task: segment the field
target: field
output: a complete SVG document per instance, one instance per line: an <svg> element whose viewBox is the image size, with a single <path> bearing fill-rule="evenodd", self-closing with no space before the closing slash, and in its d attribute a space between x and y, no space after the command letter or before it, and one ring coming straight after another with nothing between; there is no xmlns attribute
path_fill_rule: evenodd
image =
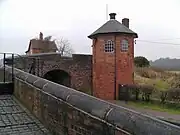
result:
<svg viewBox="0 0 180 135"><path fill-rule="evenodd" d="M168 92L172 91L172 88L180 88L180 71L166 71L161 69L153 68L135 68L134 76L134 80L136 84L141 85L148 85L153 87L156 91L152 93L151 98L154 100L152 101L156 100L154 99L162 101L160 92L161 94L162 90L164 92ZM175 91L173 96L170 98L173 100L167 100L169 101L161 105L161 102L149 102L135 101L137 102L130 101L129 104L135 107L140 108L149 109L158 111L167 112L171 114L180 114L180 110L179 101L180 93L179 91Z"/></svg>
<svg viewBox="0 0 180 135"><path fill-rule="evenodd" d="M141 85L149 85L153 86L156 90L165 91L173 87L178 88L180 88L180 72L178 71L165 71L160 69L152 68L135 68L134 79L135 83Z"/></svg>

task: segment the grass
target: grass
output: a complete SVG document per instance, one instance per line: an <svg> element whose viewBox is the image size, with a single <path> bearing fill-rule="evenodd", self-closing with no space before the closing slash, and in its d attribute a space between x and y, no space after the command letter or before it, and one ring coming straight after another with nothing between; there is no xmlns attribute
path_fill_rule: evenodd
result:
<svg viewBox="0 0 180 135"><path fill-rule="evenodd" d="M178 109L172 106L170 107L165 105L159 104L154 104L150 102L149 103L145 102L130 102L132 101L128 102L128 105L133 106L139 108L147 109L163 112L167 112L171 114L180 114L180 109Z"/></svg>
<svg viewBox="0 0 180 135"><path fill-rule="evenodd" d="M159 78L155 79L153 79L142 77L138 75L135 75L135 81L137 84L144 85L144 84L153 86L155 89L164 90L162 91L169 89L170 87L170 85L168 84L169 83Z"/></svg>
<svg viewBox="0 0 180 135"><path fill-rule="evenodd" d="M148 85L153 86L155 90L161 91L165 91L170 89L171 87L175 86L179 86L180 82L179 80L180 78L180 71L166 71L161 69L147 68L135 68L135 72L134 77L135 83L141 85ZM139 108L148 109L163 112L167 112L171 114L180 114L180 105L177 106L173 104L167 104L167 103L163 105L158 102L159 103L153 102L149 102L149 103L140 101L142 102L136 101L138 102L133 102L129 101L128 105L131 106ZM154 94L153 97L159 97L158 92Z"/></svg>
<svg viewBox="0 0 180 135"><path fill-rule="evenodd" d="M165 81L158 79L157 78L154 82L154 86L156 90L157 89L164 91L169 89L167 88L170 88L170 85Z"/></svg>
<svg viewBox="0 0 180 135"><path fill-rule="evenodd" d="M175 71L173 72L167 72L159 69L159 70L151 68L135 68L135 74L134 79L136 84L144 85L148 85L152 86L157 90L164 91L169 89L170 87L171 89L171 85L175 80L174 81L175 77Z"/></svg>

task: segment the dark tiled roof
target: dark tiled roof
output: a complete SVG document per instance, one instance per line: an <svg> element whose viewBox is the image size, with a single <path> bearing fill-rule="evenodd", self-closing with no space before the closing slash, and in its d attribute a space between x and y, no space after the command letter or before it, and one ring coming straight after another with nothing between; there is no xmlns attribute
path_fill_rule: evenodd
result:
<svg viewBox="0 0 180 135"><path fill-rule="evenodd" d="M118 21L114 19L112 19L108 21L98 29L90 35L87 37L92 38L95 36L99 34L115 33L119 34L118 33L130 34L135 35L136 39L138 37L137 33L134 32L128 28L124 25L122 24Z"/></svg>

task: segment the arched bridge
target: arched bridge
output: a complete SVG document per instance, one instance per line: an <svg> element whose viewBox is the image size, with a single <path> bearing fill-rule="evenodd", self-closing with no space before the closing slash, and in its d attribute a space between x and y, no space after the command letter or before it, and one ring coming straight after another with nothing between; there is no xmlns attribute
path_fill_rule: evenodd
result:
<svg viewBox="0 0 180 135"><path fill-rule="evenodd" d="M92 81L92 57L91 55L73 54L72 57L62 57L60 54L56 53L45 53L43 54L23 55L23 56L15 58L15 67L22 70L38 76L49 80L69 87L82 91L86 90L87 91L91 91Z"/></svg>

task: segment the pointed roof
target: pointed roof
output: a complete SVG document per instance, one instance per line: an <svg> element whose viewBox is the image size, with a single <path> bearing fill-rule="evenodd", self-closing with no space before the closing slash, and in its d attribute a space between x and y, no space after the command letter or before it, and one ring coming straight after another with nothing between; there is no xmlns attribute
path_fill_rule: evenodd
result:
<svg viewBox="0 0 180 135"><path fill-rule="evenodd" d="M124 34L130 34L135 36L136 39L138 37L137 33L134 32L124 25L119 22L120 21L115 20L115 15L117 14L113 13L112 13L108 15L110 15L110 20L108 21L98 29L90 35L89 34L88 38L92 38L91 39L99 34L107 34L111 33L112 35L112 33L121 34L119 33Z"/></svg>

